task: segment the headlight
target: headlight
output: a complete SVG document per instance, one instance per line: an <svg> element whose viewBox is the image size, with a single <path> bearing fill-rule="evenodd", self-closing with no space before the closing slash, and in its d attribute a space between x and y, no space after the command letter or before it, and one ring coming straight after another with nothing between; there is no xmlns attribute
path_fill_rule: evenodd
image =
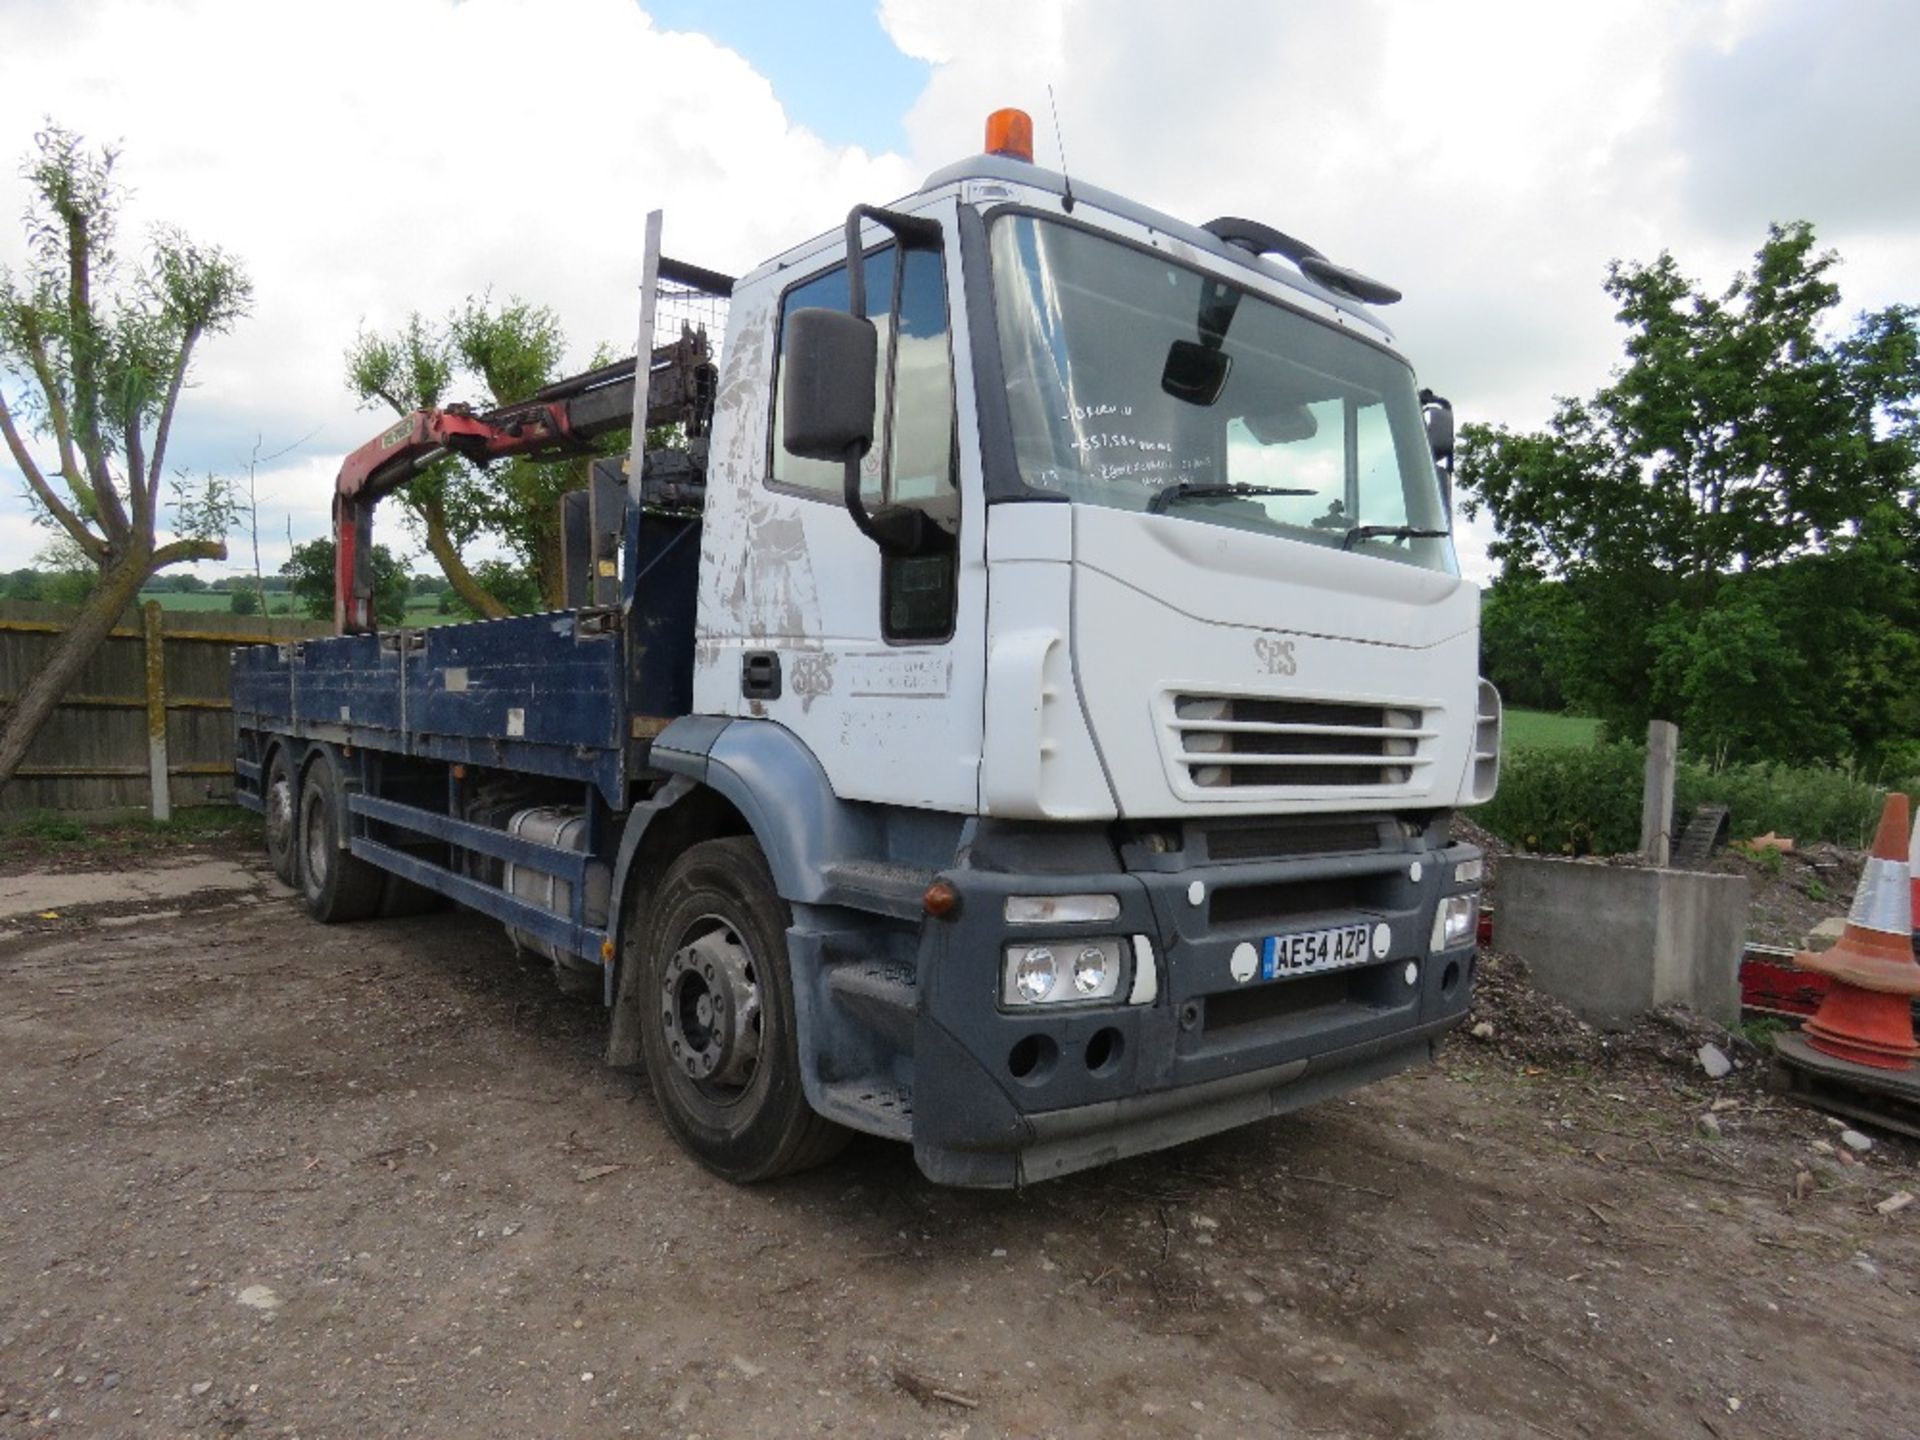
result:
<svg viewBox="0 0 1920 1440"><path fill-rule="evenodd" d="M1435 952L1455 948L1467 943L1474 936L1477 905L1477 893L1445 897L1438 907L1432 931L1430 949Z"/></svg>
<svg viewBox="0 0 1920 1440"><path fill-rule="evenodd" d="M1064 924L1113 921L1120 915L1120 898L1111 894L1071 894L1050 896L1007 896L1004 905L1004 917L1008 924Z"/></svg>
<svg viewBox="0 0 1920 1440"><path fill-rule="evenodd" d="M1455 867L1453 880L1458 884L1477 883L1482 879L1484 871L1484 861L1477 858L1472 860L1461 862Z"/></svg>
<svg viewBox="0 0 1920 1440"><path fill-rule="evenodd" d="M1017 953L1017 959L1012 959L1007 996L1009 1003L1037 1003L1046 1001L1058 982L1058 962L1052 950L1046 947L1034 947Z"/></svg>
<svg viewBox="0 0 1920 1440"><path fill-rule="evenodd" d="M1004 953L1002 1003L1007 1006L1084 1003L1112 1000L1119 994L1124 978L1124 949L1119 939L1096 939L1009 946Z"/></svg>
<svg viewBox="0 0 1920 1440"><path fill-rule="evenodd" d="M1091 945L1082 948L1075 960L1073 970L1073 985L1077 994L1085 999L1113 993L1116 986L1118 956L1097 945Z"/></svg>

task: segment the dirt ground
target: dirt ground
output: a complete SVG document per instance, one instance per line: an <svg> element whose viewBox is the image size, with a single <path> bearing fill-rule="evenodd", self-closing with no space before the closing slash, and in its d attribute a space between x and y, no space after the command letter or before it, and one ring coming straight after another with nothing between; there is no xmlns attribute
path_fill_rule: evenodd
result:
<svg viewBox="0 0 1920 1440"><path fill-rule="evenodd" d="M1692 1036L1602 1037L1557 1017L1497 960L1474 1020L1493 1029L1452 1039L1440 1063L1286 1120L1017 1194L943 1191L920 1179L905 1148L862 1141L828 1169L747 1191L713 1179L673 1148L642 1079L601 1066L602 1014L516 959L497 926L450 913L328 929L311 924L247 854L215 847L126 858L40 906L31 883L0 895L0 1436L835 1436L1856 1437L1913 1436L1920 1404L1920 1203L1883 1215L1875 1204L1920 1187L1919 1151L1883 1136L1858 1160L1829 1120L1767 1097L1751 1050L1728 1079L1710 1083L1691 1060Z"/></svg>

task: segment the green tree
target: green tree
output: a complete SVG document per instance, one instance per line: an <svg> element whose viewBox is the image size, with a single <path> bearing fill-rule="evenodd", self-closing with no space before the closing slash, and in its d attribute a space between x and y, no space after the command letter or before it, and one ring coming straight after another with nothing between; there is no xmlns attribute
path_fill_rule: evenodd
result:
<svg viewBox="0 0 1920 1440"><path fill-rule="evenodd" d="M63 569L51 572L45 578L42 597L46 602L67 607L81 607L86 605L95 590L97 575L90 571L79 569Z"/></svg>
<svg viewBox="0 0 1920 1440"><path fill-rule="evenodd" d="M1656 690L1679 696L1690 748L1714 760L1763 758L1794 763L1854 761L1899 778L1897 753L1920 738L1920 698L1910 680L1920 669L1920 583L1903 546L1870 528L1866 537L1765 569L1725 577L1711 605L1693 615L1674 607L1655 628Z"/></svg>
<svg viewBox="0 0 1920 1440"><path fill-rule="evenodd" d="M1772 226L1750 269L1717 295L1701 289L1664 252L1651 264L1614 263L1605 282L1627 332L1624 367L1588 400L1562 399L1542 431L1470 424L1463 431L1458 480L1465 512L1490 511L1503 586L1545 579L1560 582L1557 679L1570 703L1603 717L1615 734L1636 734L1650 717L1676 720L1690 738L1732 758L1785 758L1790 750L1850 748L1855 757L1891 741L1892 708L1878 695L1912 586L1848 587L1846 600L1801 576L1910 575L1920 548L1920 311L1902 304L1859 317L1850 331L1835 335L1835 254L1817 250L1811 225ZM1851 686L1851 719L1821 719L1828 683Z"/></svg>
<svg viewBox="0 0 1920 1440"><path fill-rule="evenodd" d="M31 195L25 221L28 260L20 272L0 269L0 435L27 485L37 518L83 555L92 577L83 608L0 723L0 786L12 778L33 738L67 687L153 573L176 563L224 558L234 499L224 481L175 477L170 494L163 494L169 435L199 342L228 330L249 308L250 285L241 267L221 250L196 244L172 228L155 231L137 265L125 267L114 248L121 192L113 177L114 151L92 151L72 132L51 126L37 136L23 170ZM160 519L170 507L172 540L159 542Z"/></svg>
<svg viewBox="0 0 1920 1440"><path fill-rule="evenodd" d="M473 566L475 577L488 594L498 599L508 613L530 613L541 609L545 602L538 582L525 570L499 559L488 559ZM463 618L486 618L477 614L458 591L450 587L440 595L440 613Z"/></svg>
<svg viewBox="0 0 1920 1440"><path fill-rule="evenodd" d="M395 494L467 612L492 619L522 609L559 608L566 602L558 501L565 492L586 486L592 456L553 462L510 459L486 470L450 456ZM522 402L558 378L566 345L556 313L516 298L496 307L487 297L472 297L443 324L435 325L416 313L392 335L361 335L347 353L348 385L363 402L384 406L400 416L453 403L456 388L482 409ZM463 556L463 549L483 534L494 536L512 550L518 566L495 566L487 572L508 585L509 593L497 592ZM627 447L625 431L604 438L597 453L614 453ZM512 583L514 576L532 577L531 600L524 604L526 588ZM591 363L603 364L611 357L602 351Z"/></svg>
<svg viewBox="0 0 1920 1440"><path fill-rule="evenodd" d="M229 605L230 613L237 616L251 616L260 614L262 609L260 593L251 587L243 586L232 590Z"/></svg>
<svg viewBox="0 0 1920 1440"><path fill-rule="evenodd" d="M1507 705L1559 712L1568 702L1560 678L1566 663L1562 652L1570 626L1568 587L1522 574L1504 577L1483 594L1481 613L1482 673L1498 687Z"/></svg>
<svg viewBox="0 0 1920 1440"><path fill-rule="evenodd" d="M287 578L296 602L313 619L333 619L335 602L335 541L328 536L293 547L289 560L282 565L279 573ZM404 563L384 545L373 546L371 567L376 618L385 625L400 625L404 620L409 581Z"/></svg>

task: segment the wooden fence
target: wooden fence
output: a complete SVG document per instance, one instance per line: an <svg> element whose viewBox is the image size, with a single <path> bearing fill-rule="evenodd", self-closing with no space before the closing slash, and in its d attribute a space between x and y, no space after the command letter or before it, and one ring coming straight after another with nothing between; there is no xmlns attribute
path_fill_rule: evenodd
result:
<svg viewBox="0 0 1920 1440"><path fill-rule="evenodd" d="M331 633L325 622L230 615L214 611L163 611L155 601L127 614L92 656L36 738L15 778L0 791L0 814L42 809L93 814L146 810L155 813L226 798L232 791L233 733L229 657L235 646L284 641ZM19 601L0 601L0 706L9 706L44 664L75 613L70 608ZM164 772L164 788L153 783Z"/></svg>

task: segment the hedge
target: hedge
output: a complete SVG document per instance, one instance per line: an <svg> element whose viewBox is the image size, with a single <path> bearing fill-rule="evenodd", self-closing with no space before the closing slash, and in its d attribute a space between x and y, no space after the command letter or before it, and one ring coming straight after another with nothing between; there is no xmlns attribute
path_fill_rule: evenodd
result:
<svg viewBox="0 0 1920 1440"><path fill-rule="evenodd" d="M1645 747L1617 742L1583 749L1521 748L1506 753L1496 799L1472 813L1475 821L1518 848L1549 854L1627 853L1638 849L1645 761ZM1859 849L1870 843L1888 788L1843 770L1755 764L1715 768L1683 758L1675 775L1675 819L1681 829L1699 804L1729 806L1731 834L1739 839L1771 831L1803 842L1828 841ZM1913 795L1913 781L1901 786Z"/></svg>

